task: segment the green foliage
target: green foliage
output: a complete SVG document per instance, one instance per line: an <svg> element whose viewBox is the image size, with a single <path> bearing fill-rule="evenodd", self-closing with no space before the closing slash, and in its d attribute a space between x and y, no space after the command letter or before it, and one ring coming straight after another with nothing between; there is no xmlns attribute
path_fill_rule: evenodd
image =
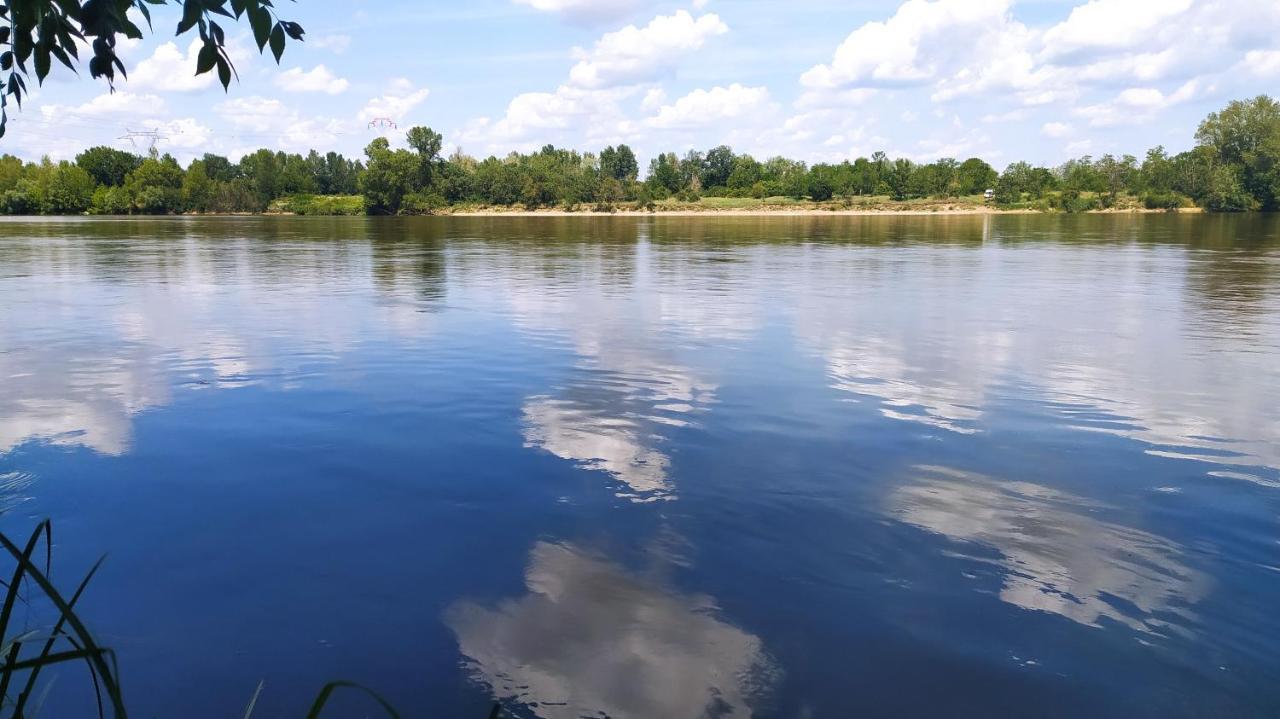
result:
<svg viewBox="0 0 1280 719"><path fill-rule="evenodd" d="M404 196L414 191L420 175L421 159L418 154L405 150L391 150L386 138L378 138L369 144L365 151L368 160L365 172L360 176L359 187L365 197L367 210L375 214L397 214L400 210Z"/></svg>
<svg viewBox="0 0 1280 719"><path fill-rule="evenodd" d="M124 184L125 177L142 163L143 158L131 153L104 146L96 146L82 152L75 157L76 164L86 170L97 184L109 186L120 186Z"/></svg>
<svg viewBox="0 0 1280 719"><path fill-rule="evenodd" d="M91 214L100 215L128 215L132 208L131 199L127 190L122 187L111 187L100 185L94 191L91 202L90 210Z"/></svg>
<svg viewBox="0 0 1280 719"><path fill-rule="evenodd" d="M600 171L607 178L611 178L622 183L636 182L639 171L639 165L633 150L625 144L621 144L616 147L610 146L600 152Z"/></svg>
<svg viewBox="0 0 1280 719"><path fill-rule="evenodd" d="M1264 95L1250 100L1233 102L1220 112L1212 113L1199 127L1196 136L1199 143L1212 151L1219 163L1237 170L1234 180L1216 171L1210 190L1214 204L1233 194L1232 182L1238 182L1241 191L1249 195L1258 206L1270 210L1280 209L1280 103ZM1228 200L1225 206L1238 207L1243 203Z"/></svg>
<svg viewBox="0 0 1280 719"><path fill-rule="evenodd" d="M298 194L277 199L271 203L269 211L274 213L319 216L355 216L365 214L364 198L358 195L328 195Z"/></svg>
<svg viewBox="0 0 1280 719"><path fill-rule="evenodd" d="M126 68L117 53L118 38L141 39L144 31L134 22L139 16L150 30L152 5L179 4L184 11L175 31L178 36L195 29L202 44L194 70L198 75L216 70L224 89L228 87L235 71L226 49L226 31L219 22L247 19L261 52L269 45L278 64L288 38L301 42L305 32L300 25L280 18L271 0L5 0L0 10L7 26L0 33L0 68L7 73L0 91L0 138L4 135L7 119L7 101L11 95L20 106L24 95L28 93L27 80L33 72L40 85L50 73L54 60L74 72L82 49L93 53L87 64L91 78L104 78L113 88L117 73L126 78Z"/></svg>
<svg viewBox="0 0 1280 719"><path fill-rule="evenodd" d="M1203 199L1204 207L1215 212L1240 212L1258 209L1261 203L1246 190L1243 179L1244 171L1240 167L1223 164L1216 167L1210 178L1207 191Z"/></svg>
<svg viewBox="0 0 1280 719"><path fill-rule="evenodd" d="M148 158L126 176L125 188L131 199L131 210L144 214L171 214L183 211L182 197L183 179L183 170L172 157L167 155L162 158Z"/></svg>
<svg viewBox="0 0 1280 719"><path fill-rule="evenodd" d="M86 170L76 165L64 161L51 169L47 190L45 211L50 214L67 215L84 214L90 207L95 187L94 180Z"/></svg>
<svg viewBox="0 0 1280 719"><path fill-rule="evenodd" d="M1192 205L1190 200L1177 192L1153 190L1145 193L1141 196L1142 205L1147 209L1154 210L1174 210Z"/></svg>
<svg viewBox="0 0 1280 719"><path fill-rule="evenodd" d="M1216 212L1280 208L1280 106L1266 97L1235 103L1212 115L1200 126L1198 147L1171 157L1160 146L1148 152L1141 163L1132 155L1073 158L1053 170L1015 161L1000 174L980 158L919 163L878 153L849 161L812 165L779 156L762 161L722 145L704 152L660 153L649 162L647 176L640 182L636 154L625 144L603 148L597 156L547 145L536 152L476 159L457 151L442 159L443 137L429 127L412 127L405 138L410 149L394 148L386 138L375 139L365 150L367 165L333 152L302 155L262 149L234 161L208 153L184 170L170 157L146 159L107 147L93 147L79 154L75 163L24 163L15 157L0 156L0 212L15 214L66 213L290 212L297 214L351 214L360 193L363 211L375 214L426 214L444 211L451 205L568 208L692 204L708 198L749 201L746 206L808 200L853 208L854 198L888 196L894 201L961 198L970 203L992 188L997 205L1009 208L1040 208L1074 212L1114 207L1173 209L1192 203ZM883 199L856 203L871 207Z"/></svg>

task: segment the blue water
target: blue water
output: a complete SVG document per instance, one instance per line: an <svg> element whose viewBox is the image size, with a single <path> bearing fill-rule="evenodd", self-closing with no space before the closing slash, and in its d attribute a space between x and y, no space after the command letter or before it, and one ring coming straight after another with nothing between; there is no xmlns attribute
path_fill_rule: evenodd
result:
<svg viewBox="0 0 1280 719"><path fill-rule="evenodd" d="M326 219L294 218L0 221L0 531L23 538L41 518L54 520L54 580L69 591L102 553L109 556L81 602L84 620L117 655L130 713L142 717L239 717L261 681L256 717L300 716L325 681L347 678L377 690L409 716L484 717L496 698L516 717L1280 716L1280 217L1002 216L998 217ZM83 668L66 666L54 678L46 716L87 716L93 691ZM373 706L349 694L333 716L375 716Z"/></svg>

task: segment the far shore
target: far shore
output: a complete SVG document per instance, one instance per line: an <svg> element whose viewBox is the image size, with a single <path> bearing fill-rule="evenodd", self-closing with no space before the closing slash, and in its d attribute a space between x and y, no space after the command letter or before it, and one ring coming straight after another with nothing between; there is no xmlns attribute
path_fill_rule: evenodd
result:
<svg viewBox="0 0 1280 719"><path fill-rule="evenodd" d="M657 209L652 211L633 209L621 209L608 212L576 211L557 209L540 209L534 210L493 208L446 211L442 215L460 217L594 217L624 216L629 217L660 216L675 217L762 217L771 216L794 217L867 216L954 216L1066 214L1034 209L966 208L906 209L842 209L763 207L746 209ZM1083 214L1198 214L1203 211L1199 208L1185 208L1174 210L1131 208L1090 211Z"/></svg>

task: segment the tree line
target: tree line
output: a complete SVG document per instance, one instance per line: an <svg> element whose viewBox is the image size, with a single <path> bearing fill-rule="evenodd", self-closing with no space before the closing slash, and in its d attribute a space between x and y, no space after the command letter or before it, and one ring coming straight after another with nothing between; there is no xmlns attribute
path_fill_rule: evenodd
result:
<svg viewBox="0 0 1280 719"><path fill-rule="evenodd" d="M1167 209L1196 205L1212 211L1280 210L1280 103L1262 96L1233 103L1206 118L1197 131L1194 149L1171 156L1161 146L1148 151L1141 161L1132 155L1077 158L1051 169L1016 161L1000 173L981 158L920 163L879 153L849 161L811 165L779 156L762 161L722 145L703 152L663 153L652 159L642 179L635 151L623 143L589 154L548 145L537 151L479 160L459 152L442 157L443 136L427 127L414 127L407 134L408 149L393 149L386 137L373 140L360 160L312 151L306 155L261 149L237 161L209 153L183 167L170 155L141 156L109 147L90 147L71 161L24 162L7 154L0 158L0 212L7 214L83 214L255 213L273 210L325 214L428 214L459 205L520 206L527 208L611 209L624 203L644 209L669 198L692 203L704 197L789 198L816 202L881 197L894 201L979 197L989 188L997 205L1069 211L1100 209L1127 203Z"/></svg>

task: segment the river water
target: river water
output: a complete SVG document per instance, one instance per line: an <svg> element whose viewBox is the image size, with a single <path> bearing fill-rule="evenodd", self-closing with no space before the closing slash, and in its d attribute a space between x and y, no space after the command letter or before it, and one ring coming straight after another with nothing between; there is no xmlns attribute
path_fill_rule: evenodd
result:
<svg viewBox="0 0 1280 719"><path fill-rule="evenodd" d="M256 717L300 716L325 681L345 678L377 690L409 716L484 717L495 697L520 717L1280 716L1280 218L1261 216L796 217L792 218L231 218L7 220L0 231L0 530L22 539L42 517L54 520L54 580L68 592L101 553L109 556L81 601L84 620L118 655L126 698L136 717L238 717L261 680ZM92 689L81 667L64 668L51 691L49 716L84 716ZM374 715L372 706L349 694L333 715Z"/></svg>

